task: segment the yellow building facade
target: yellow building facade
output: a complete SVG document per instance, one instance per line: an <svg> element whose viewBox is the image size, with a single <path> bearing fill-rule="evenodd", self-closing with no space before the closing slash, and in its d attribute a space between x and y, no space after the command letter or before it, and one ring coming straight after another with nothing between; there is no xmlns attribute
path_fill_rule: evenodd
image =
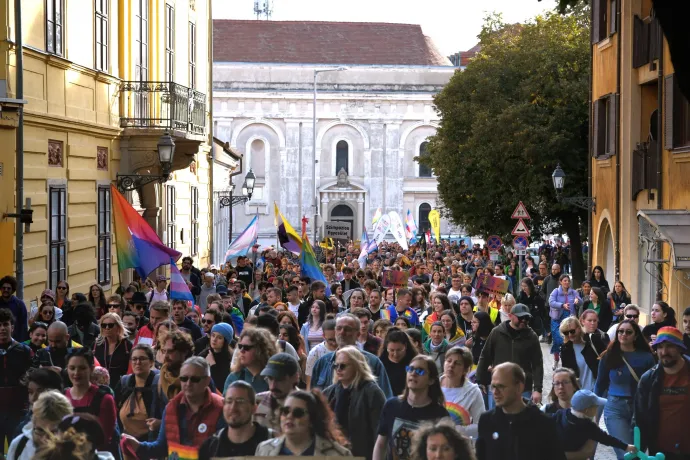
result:
<svg viewBox="0 0 690 460"><path fill-rule="evenodd" d="M71 292L87 292L90 285L98 283L109 293L120 285L111 219L109 187L120 174L161 174L156 144L167 131L177 144L170 181L152 183L125 194L167 244L187 255L193 255L197 266L206 266L211 248L211 160L210 105L210 0L21 0L23 37L24 125L24 195L32 200L33 224L24 237L24 268L25 300L35 299L44 288L55 288L59 280L68 280ZM0 124L0 161L4 170L0 178L0 209L5 213L15 211L15 129L10 114ZM7 98L15 98L16 78L14 0L1 0L0 80L5 80ZM0 241L4 255L14 252L14 219L0 221ZM13 273L6 258L3 273ZM123 282L131 279L132 273L123 273Z"/></svg>
<svg viewBox="0 0 690 460"><path fill-rule="evenodd" d="M678 89L666 41L653 14L652 0L595 0L592 4L592 54L591 147L592 195L596 200L596 211L592 217L592 266L601 265L612 288L615 280L621 280L632 296L632 302L639 305L646 315L656 299L667 301L680 314L690 303L690 214L690 121L685 114L690 106Z"/></svg>

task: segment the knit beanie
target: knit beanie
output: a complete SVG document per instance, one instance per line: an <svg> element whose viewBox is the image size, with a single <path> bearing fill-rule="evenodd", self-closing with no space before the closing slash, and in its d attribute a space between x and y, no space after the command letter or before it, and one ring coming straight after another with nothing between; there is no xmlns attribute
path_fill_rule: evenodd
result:
<svg viewBox="0 0 690 460"><path fill-rule="evenodd" d="M231 325L226 323L218 323L213 326L211 332L215 332L220 334L224 337L226 344L230 344L232 342L234 335L234 331Z"/></svg>

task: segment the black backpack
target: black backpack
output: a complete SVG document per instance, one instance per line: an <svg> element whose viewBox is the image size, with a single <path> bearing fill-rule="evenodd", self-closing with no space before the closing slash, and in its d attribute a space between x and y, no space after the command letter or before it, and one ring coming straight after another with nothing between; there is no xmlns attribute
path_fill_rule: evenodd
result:
<svg viewBox="0 0 690 460"><path fill-rule="evenodd" d="M74 413L87 413L99 418L101 405L104 397L107 395L115 396L113 391L109 386L103 385L98 385L98 389L90 405L85 407L74 408ZM118 423L116 423L110 441L106 447L106 450L112 454L116 460L123 460L120 444L121 432ZM105 433L103 434L106 436L109 434Z"/></svg>
<svg viewBox="0 0 690 460"><path fill-rule="evenodd" d="M16 449L14 456L15 459L18 459L21 455L27 444L29 440L29 439L26 435L22 434Z"/></svg>

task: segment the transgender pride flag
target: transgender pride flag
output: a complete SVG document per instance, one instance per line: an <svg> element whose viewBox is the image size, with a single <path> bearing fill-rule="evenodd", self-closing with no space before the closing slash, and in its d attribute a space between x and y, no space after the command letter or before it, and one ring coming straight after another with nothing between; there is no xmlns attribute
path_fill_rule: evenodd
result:
<svg viewBox="0 0 690 460"><path fill-rule="evenodd" d="M243 231L230 245L226 253L225 261L228 262L241 256L246 256L251 247L256 243L258 236L258 231L259 227L258 222L258 216L255 216L249 224Z"/></svg>
<svg viewBox="0 0 690 460"><path fill-rule="evenodd" d="M408 208L407 212L405 226L405 230L407 239L409 240L411 244L415 244L417 241L417 236L418 228L414 218L410 210Z"/></svg>
<svg viewBox="0 0 690 460"><path fill-rule="evenodd" d="M174 259L170 258L171 269L170 292L170 298L174 300L184 300L194 302L194 298L185 280L179 270Z"/></svg>

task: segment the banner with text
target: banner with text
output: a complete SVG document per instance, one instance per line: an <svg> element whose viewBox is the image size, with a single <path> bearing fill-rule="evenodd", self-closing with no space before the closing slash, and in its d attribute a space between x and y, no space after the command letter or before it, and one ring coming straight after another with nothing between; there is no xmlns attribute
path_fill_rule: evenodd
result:
<svg viewBox="0 0 690 460"><path fill-rule="evenodd" d="M337 221L330 222L326 221L328 222L324 222L324 237L336 239L341 240L351 240L351 223L347 222Z"/></svg>
<svg viewBox="0 0 690 460"><path fill-rule="evenodd" d="M508 292L509 286L509 280L481 273L476 276L478 281L476 288L476 291L486 291L495 294L504 295Z"/></svg>

